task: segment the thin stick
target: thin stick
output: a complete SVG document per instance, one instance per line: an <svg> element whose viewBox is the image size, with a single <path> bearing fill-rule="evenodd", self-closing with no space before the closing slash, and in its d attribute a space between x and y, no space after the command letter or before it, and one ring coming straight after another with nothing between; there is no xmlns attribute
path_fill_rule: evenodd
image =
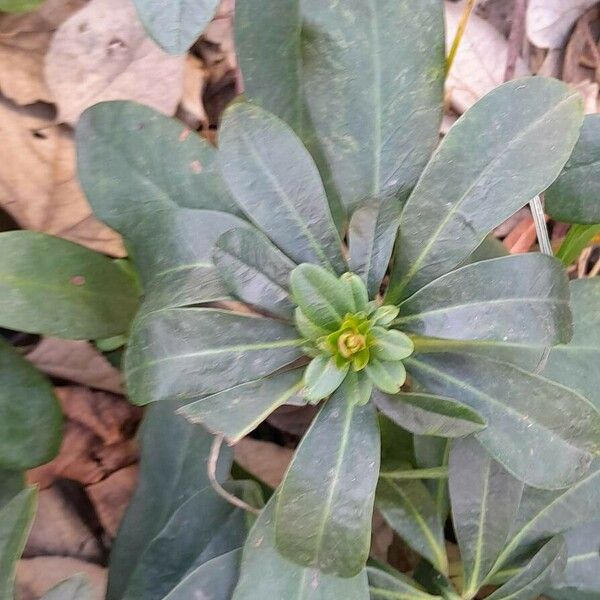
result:
<svg viewBox="0 0 600 600"><path fill-rule="evenodd" d="M508 81L514 78L517 62L522 46L524 35L525 12L526 8L526 0L515 0L508 44L507 60L504 78L504 81Z"/></svg>
<svg viewBox="0 0 600 600"><path fill-rule="evenodd" d="M231 504L254 514L259 514L260 510L248 504L223 488L216 477L216 472L218 460L223 441L223 435L216 435L211 446L208 462L208 474L211 485L217 494L218 494Z"/></svg>
<svg viewBox="0 0 600 600"><path fill-rule="evenodd" d="M450 51L446 60L446 65L445 70L447 76L451 68L468 22L471 13L474 7L476 0L467 0L457 28Z"/></svg>

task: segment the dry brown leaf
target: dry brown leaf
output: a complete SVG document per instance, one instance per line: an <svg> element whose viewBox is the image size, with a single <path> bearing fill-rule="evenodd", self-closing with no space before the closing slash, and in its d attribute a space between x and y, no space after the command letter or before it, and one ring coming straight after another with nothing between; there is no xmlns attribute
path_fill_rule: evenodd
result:
<svg viewBox="0 0 600 600"><path fill-rule="evenodd" d="M108 445L127 439L135 431L142 415L141 409L132 405L122 397L104 392L95 392L85 387L73 386L64 386L55 388L63 413L70 420L85 426L93 432Z"/></svg>
<svg viewBox="0 0 600 600"><path fill-rule="evenodd" d="M85 4L85 0L47 0L38 10L20 14L5 14L0 16L0 90L4 95L20 105L32 104L38 101L52 102L52 96L46 85L43 72L45 56L53 34L60 23Z"/></svg>
<svg viewBox="0 0 600 600"><path fill-rule="evenodd" d="M104 550L91 530L82 519L72 498L57 486L53 486L47 489L40 490L35 518L23 555L25 557L31 557L43 555L52 555L69 556L98 563L104 559Z"/></svg>
<svg viewBox="0 0 600 600"><path fill-rule="evenodd" d="M448 77L446 85L453 107L461 114L479 99L503 82L507 62L508 42L494 27L473 13L470 18ZM458 23L463 11L463 2L453 3L445 1L445 9L448 47L450 47L458 26ZM528 75L529 71L525 62L519 57L516 67L515 77Z"/></svg>
<svg viewBox="0 0 600 600"><path fill-rule="evenodd" d="M53 377L85 385L94 388L118 394L123 394L122 379L120 371L111 365L105 357L88 342L84 341L65 340L57 338L48 337L43 339L27 354L26 358L42 371Z"/></svg>
<svg viewBox="0 0 600 600"><path fill-rule="evenodd" d="M101 524L110 536L114 538L121 520L135 488L137 480L138 467L133 465L117 471L99 483L88 486L86 490L93 504Z"/></svg>
<svg viewBox="0 0 600 600"><path fill-rule="evenodd" d="M274 488L278 486L293 456L293 450L285 448L270 442L261 441L246 437L234 446L234 456L237 463L243 468L269 485Z"/></svg>
<svg viewBox="0 0 600 600"><path fill-rule="evenodd" d="M125 252L120 237L94 217L75 177L74 144L72 134L67 128L53 125L53 111L46 105L38 104L28 107L18 107L4 99L0 99L0 135L2 142L0 149L0 207L10 214L21 227L56 235L113 256L124 256Z"/></svg>
<svg viewBox="0 0 600 600"><path fill-rule="evenodd" d="M27 482L37 484L42 488L48 487L59 478L64 478L76 481L86 486L100 481L115 471L135 463L138 458L137 446L133 440L128 440L107 446L92 431L76 422L67 421L64 430L62 443L58 456L50 462L27 472Z"/></svg>
<svg viewBox="0 0 600 600"><path fill-rule="evenodd" d="M37 600L50 589L60 582L80 572L86 575L93 591L90 600L104 600L106 591L107 570L91 563L67 557L51 556L41 556L34 558L20 560L17 565L16 588L16 600Z"/></svg>
<svg viewBox="0 0 600 600"><path fill-rule="evenodd" d="M562 48L570 31L577 20L587 9L596 4L598 0L530 0L527 12L527 34L532 43L543 48Z"/></svg>
<svg viewBox="0 0 600 600"><path fill-rule="evenodd" d="M585 114L593 114L599 112L598 99L600 92L600 86L597 82L593 82L589 80L586 80L572 86L576 90L579 92L583 99L584 103L584 110Z"/></svg>
<svg viewBox="0 0 600 600"><path fill-rule="evenodd" d="M68 19L60 26L53 38L47 55L45 72L47 84L53 94L59 110L59 121L74 124L86 108L100 101L126 99L145 104L169 115L174 114L182 92L185 56L173 56L164 52L146 35L130 0L91 0L88 5Z"/></svg>

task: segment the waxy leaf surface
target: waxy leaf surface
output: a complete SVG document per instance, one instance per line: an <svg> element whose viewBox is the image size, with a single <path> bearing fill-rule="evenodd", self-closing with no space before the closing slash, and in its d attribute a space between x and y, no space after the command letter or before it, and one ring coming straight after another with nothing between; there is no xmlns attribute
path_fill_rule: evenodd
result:
<svg viewBox="0 0 600 600"><path fill-rule="evenodd" d="M146 30L156 43L171 54L178 54L186 52L193 44L211 20L218 5L218 0L172 0L168 2L157 2L153 0L135 0L135 5L140 19Z"/></svg>
<svg viewBox="0 0 600 600"><path fill-rule="evenodd" d="M139 404L168 399L198 399L271 374L302 356L300 348L302 341L294 328L279 321L212 309L193 308L157 311L141 318L134 328L126 357L125 368L129 393L132 401Z"/></svg>
<svg viewBox="0 0 600 600"><path fill-rule="evenodd" d="M343 598L349 600L369 600L369 593L366 572L363 568L355 577L343 578L328 574L318 569L302 566L288 559L278 551L275 540L275 495L261 513L249 534L243 552L239 582L231 600L254 600L258 598L292 598L300 600L329 600L333 598Z"/></svg>
<svg viewBox="0 0 600 600"><path fill-rule="evenodd" d="M416 355L406 361L407 367L414 378L431 392L457 398L478 412L487 421L487 428L475 435L498 462L517 478L531 485L548 489L559 489L578 481L588 470L593 457L599 452L600 413L583 397L572 390L503 362L469 354L446 353Z"/></svg>
<svg viewBox="0 0 600 600"><path fill-rule="evenodd" d="M447 572L448 564L444 542L443 522L432 497L422 481L396 481L387 477L381 477L377 489L376 506L392 529L412 548L427 559L441 572Z"/></svg>
<svg viewBox="0 0 600 600"><path fill-rule="evenodd" d="M379 469L380 451L379 432L373 404L358 406L349 403L347 388L349 381L337 389L321 410L299 446L280 487L275 518L277 547L282 554L301 565L344 577L354 577L363 569L369 552L372 513L375 489Z"/></svg>
<svg viewBox="0 0 600 600"><path fill-rule="evenodd" d="M288 290L290 274L296 265L275 247L264 235L252 228L230 230L220 237L213 252L213 260L220 278L226 287L236 298L258 309L288 320L293 318L295 307Z"/></svg>
<svg viewBox="0 0 600 600"><path fill-rule="evenodd" d="M470 340L475 339L548 345L568 342L572 334L568 279L560 262L553 258L540 254L522 254L487 260L471 264L451 272L431 282L400 305L400 316L394 324L402 330L430 337Z"/></svg>
<svg viewBox="0 0 600 600"><path fill-rule="evenodd" d="M37 490L33 487L29 487L21 492L0 510L0 598L8 600L14 597L13 592L16 565L24 549L34 516L37 500Z"/></svg>
<svg viewBox="0 0 600 600"><path fill-rule="evenodd" d="M192 423L201 423L209 430L223 435L228 442L235 443L253 430L277 408L288 401L298 393L302 384L303 369L298 369L291 371L277 374L243 384L196 401L181 408L178 412Z"/></svg>
<svg viewBox="0 0 600 600"><path fill-rule="evenodd" d="M224 115L220 131L219 160L222 173L236 201L250 219L288 256L297 263L307 262L319 264L340 274L345 270L341 249L341 242L332 218L321 179L312 159L300 141L289 127L275 116L256 106L248 103L236 103L229 107Z"/></svg>
<svg viewBox="0 0 600 600"><path fill-rule="evenodd" d="M12 231L0 234L0 326L17 330L71 339L81 339L109 337L126 332L138 306L138 291L135 281L125 270L105 256L68 241L48 235L31 231Z"/></svg>
<svg viewBox="0 0 600 600"><path fill-rule="evenodd" d="M401 393L394 395L375 392L374 401L380 411L400 426L415 434L454 438L455 437L462 437L481 430L485 428L485 421L471 408L453 399L429 394L417 393Z"/></svg>
<svg viewBox="0 0 600 600"><path fill-rule="evenodd" d="M0 373L2 373L2 385L0 389L0 469L20 470L29 469L49 461L57 454L60 445L62 425L62 413L51 384L41 373L6 342L0 337ZM2 488L15 489L17 476L10 473L0 479Z"/></svg>
<svg viewBox="0 0 600 600"><path fill-rule="evenodd" d="M585 117L580 136L571 156L559 177L545 193L545 210L554 219L570 223L591 224L600 224L600 115L594 114Z"/></svg>
<svg viewBox="0 0 600 600"><path fill-rule="evenodd" d="M477 248L489 232L551 184L567 161L577 140L583 116L581 99L562 82L537 77L512 81L497 88L480 100L456 122L433 155L403 210L390 285L386 296L390 304L399 301L455 267Z"/></svg>
<svg viewBox="0 0 600 600"><path fill-rule="evenodd" d="M507 540L510 531L513 526L523 489L523 483L511 476L500 464L493 460L477 440L472 437L452 443L449 461L449 485L454 529L459 544L464 573L463 593L465 597L474 597L494 565Z"/></svg>

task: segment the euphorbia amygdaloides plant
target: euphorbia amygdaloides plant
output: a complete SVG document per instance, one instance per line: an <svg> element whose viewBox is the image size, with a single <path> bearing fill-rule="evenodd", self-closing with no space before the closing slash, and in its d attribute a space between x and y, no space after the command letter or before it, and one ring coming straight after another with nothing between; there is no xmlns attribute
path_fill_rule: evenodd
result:
<svg viewBox="0 0 600 600"><path fill-rule="evenodd" d="M127 103L103 103L86 112L78 129L80 175L96 213L126 237L144 283L145 301L133 327L124 367L132 402L179 401L179 414L236 444L281 405L323 402L320 411L299 446L284 479L249 536L235 598L249 598L249 573L262 539L283 564L316 570L326 588L328 578L351 578L363 586L380 462L378 411L405 430L423 437L468 439L463 454L502 471L498 478L556 491L581 480L600 451L600 413L583 395L539 375L550 347L568 342L572 333L568 280L559 262L541 253L481 259L474 253L491 230L555 181L575 145L582 120L581 99L560 82L542 78L521 79L498 87L463 114L434 151L442 105L443 56L436 37L427 58L414 58L424 38L439 32L441 3L426 1L407 18L408 2L381 2L369 17L381 27L373 35L398 37L394 25L406 17L406 36L391 47L390 58L421 74L411 83L381 67L360 98L351 96L353 81L343 76L347 54L335 63L318 31L350 32L346 13L335 8L306 7L308 52L298 73L297 104L282 102L288 81L275 82L271 95L257 83L278 55L272 49L267 63L243 57L253 25L247 3L240 3L239 49L249 97L228 107L220 126L218 151L188 135L182 126ZM370 38L363 42L360 20L355 26L357 57L372 51ZM172 152L145 143L158 128ZM445 553L426 557L442 573L449 572ZM108 130L114 137L110 157L103 153L101 140ZM182 178L169 175L170 161L186 165ZM383 478L377 492L384 506L389 495ZM363 123L364 110L377 116ZM236 300L219 308L208 303Z"/></svg>

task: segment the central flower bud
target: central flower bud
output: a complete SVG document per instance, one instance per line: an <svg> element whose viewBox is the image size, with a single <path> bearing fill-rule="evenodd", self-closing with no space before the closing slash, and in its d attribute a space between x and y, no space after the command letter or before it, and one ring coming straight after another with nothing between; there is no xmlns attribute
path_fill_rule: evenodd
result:
<svg viewBox="0 0 600 600"><path fill-rule="evenodd" d="M291 291L296 302L295 320L298 331L303 337L303 351L312 359L306 368L304 376L304 394L310 402L316 402L328 396L344 383L346 392L356 404L363 404L368 401L374 386L387 393L399 392L407 376L402 361L411 355L414 345L408 336L394 327L399 311L399 307L387 305L380 306L376 301L369 301L366 285L356 274L346 273L337 278L330 272L316 265L302 264L293 271L290 280Z"/></svg>
<svg viewBox="0 0 600 600"><path fill-rule="evenodd" d="M339 336L337 345L339 353L345 358L348 358L365 348L367 343L365 336L353 331L346 331Z"/></svg>

